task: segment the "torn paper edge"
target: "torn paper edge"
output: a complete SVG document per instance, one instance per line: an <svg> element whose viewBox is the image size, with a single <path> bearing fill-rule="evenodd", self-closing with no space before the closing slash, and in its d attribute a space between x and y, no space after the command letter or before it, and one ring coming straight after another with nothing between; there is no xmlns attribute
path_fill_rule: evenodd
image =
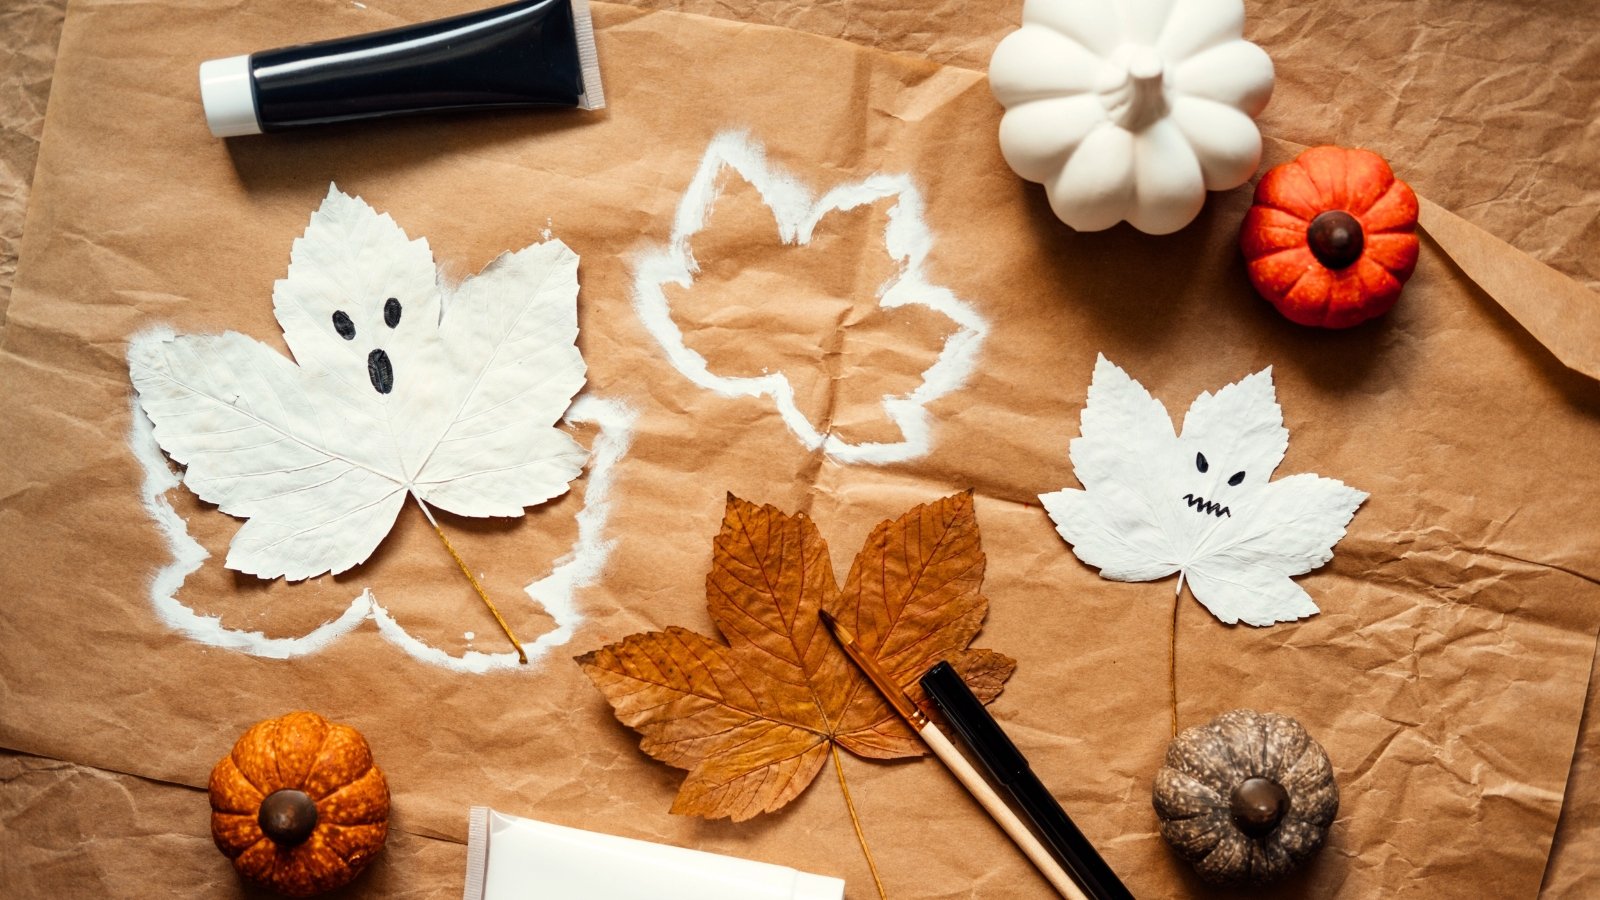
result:
<svg viewBox="0 0 1600 900"><path fill-rule="evenodd" d="M175 511L166 494L182 483L157 444L153 427L134 396L131 400L130 446L143 474L140 490L142 504L165 539L173 560L156 571L149 584L149 596L156 614L167 627L199 643L267 658L288 659L320 652L370 618L383 636L415 659L461 673L482 674L493 670L522 669L515 652L492 654L469 650L458 658L429 645L409 633L377 600L370 589L363 589L341 615L300 636L274 638L261 632L227 628L218 616L200 614L175 598L185 581L210 555L190 534L186 520ZM552 617L556 627L525 647L530 663L569 641L584 619L576 604L576 592L597 582L616 541L604 538L610 514L610 494L615 468L630 448L636 412L621 402L580 395L564 417L569 423L598 425L590 463L583 508L577 513L578 537L569 551L557 560L549 574L525 586L526 594ZM161 330L153 330L135 337L130 343L161 339Z"/></svg>
<svg viewBox="0 0 1600 900"><path fill-rule="evenodd" d="M929 453L932 443L927 404L961 388L972 373L989 324L973 306L925 279L922 266L933 245L920 193L907 175L874 175L858 182L839 185L813 203L809 190L790 175L768 164L763 146L745 132L724 132L712 140L676 211L669 245L644 256L635 264L634 305L644 327L660 343L673 367L695 384L726 397L771 397L788 429L809 449L820 449L839 462L881 465L916 459ZM687 346L682 331L672 317L664 289L668 283L689 289L699 268L688 244L705 227L720 191L718 181L723 168L731 168L756 189L774 216L783 244L807 246L819 221L830 212L847 211L888 198L896 198L885 228L887 252L901 270L879 289L879 305L885 309L918 304L942 313L958 325L915 389L903 395L883 395L882 405L888 418L901 431L903 441L850 443L833 433L821 434L796 406L793 386L781 371L753 377L719 376L710 371L706 358Z"/></svg>

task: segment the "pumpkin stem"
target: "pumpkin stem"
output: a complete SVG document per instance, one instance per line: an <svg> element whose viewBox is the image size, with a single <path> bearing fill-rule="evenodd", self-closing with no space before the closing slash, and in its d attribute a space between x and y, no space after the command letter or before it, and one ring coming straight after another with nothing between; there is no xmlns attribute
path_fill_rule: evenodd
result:
<svg viewBox="0 0 1600 900"><path fill-rule="evenodd" d="M834 765L852 824L866 860L880 900L888 900L878 869L863 832L843 771L837 744L830 741L830 749Z"/></svg>
<svg viewBox="0 0 1600 900"><path fill-rule="evenodd" d="M296 789L280 789L268 795L261 804L258 811L258 824L265 835L280 847L289 848L300 844L310 837L318 822L318 811L315 803L308 794Z"/></svg>
<svg viewBox="0 0 1600 900"><path fill-rule="evenodd" d="M1168 111L1164 90L1164 64L1158 52L1148 47L1136 47L1127 51L1124 76L1116 86L1103 94L1102 100L1112 121L1120 127L1133 132L1141 131L1161 118Z"/></svg>
<svg viewBox="0 0 1600 900"><path fill-rule="evenodd" d="M1345 210L1330 210L1317 215L1308 226L1307 242L1314 256L1327 268L1335 270L1347 268L1359 259L1364 249L1364 232L1358 219Z"/></svg>
<svg viewBox="0 0 1600 900"><path fill-rule="evenodd" d="M449 554L458 566L515 649L520 664L528 664L528 659L524 649L495 605L440 527L428 507L421 499L416 498L419 505Z"/></svg>
<svg viewBox="0 0 1600 900"><path fill-rule="evenodd" d="M1230 797L1230 804L1233 821L1240 830L1251 837L1261 839L1274 831L1290 808L1291 802L1287 792L1276 780L1258 776L1246 779L1234 788Z"/></svg>

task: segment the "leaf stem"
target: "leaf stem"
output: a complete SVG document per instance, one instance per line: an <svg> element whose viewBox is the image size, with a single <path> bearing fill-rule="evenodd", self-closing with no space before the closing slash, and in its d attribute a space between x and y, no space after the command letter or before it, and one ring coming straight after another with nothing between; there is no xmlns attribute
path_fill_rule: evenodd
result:
<svg viewBox="0 0 1600 900"><path fill-rule="evenodd" d="M850 818L867 863L880 900L887 900L887 896L877 867L865 837L846 781L837 744L830 741L830 748L835 768Z"/></svg>
<svg viewBox="0 0 1600 900"><path fill-rule="evenodd" d="M439 537L448 553L456 563L515 649L520 664L528 664L528 659L524 649L485 590L453 546L435 519L428 507L420 498L416 498L419 506Z"/></svg>
<svg viewBox="0 0 1600 900"><path fill-rule="evenodd" d="M1176 738L1178 731L1177 668L1177 637L1179 610L1181 605L1182 587L1180 579L1179 591L1175 592L1171 623L1171 633L1169 651L1169 689L1171 701L1171 736Z"/></svg>

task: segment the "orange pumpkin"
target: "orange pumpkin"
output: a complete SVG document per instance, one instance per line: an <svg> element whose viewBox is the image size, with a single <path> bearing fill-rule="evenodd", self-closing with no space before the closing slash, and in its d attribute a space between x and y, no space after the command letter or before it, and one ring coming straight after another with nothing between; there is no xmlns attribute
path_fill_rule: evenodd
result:
<svg viewBox="0 0 1600 900"><path fill-rule="evenodd" d="M1419 242L1415 232L1419 206L1412 188L1396 178L1386 161L1372 151L1325 146L1308 149L1291 162L1272 168L1259 182L1239 239L1255 289L1289 319L1303 325L1337 328L1351 327L1390 310L1418 260Z"/></svg>
<svg viewBox="0 0 1600 900"><path fill-rule="evenodd" d="M213 840L242 876L265 887L296 898L336 889L354 879L382 848L386 838L390 805L386 779L373 762L366 740L352 727L331 723L313 712L295 712L256 724L238 739L230 754L214 767L209 781Z"/></svg>

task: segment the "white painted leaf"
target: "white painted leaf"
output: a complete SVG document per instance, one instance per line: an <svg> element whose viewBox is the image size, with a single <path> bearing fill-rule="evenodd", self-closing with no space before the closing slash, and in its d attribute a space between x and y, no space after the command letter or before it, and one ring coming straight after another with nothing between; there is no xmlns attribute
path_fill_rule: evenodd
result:
<svg viewBox="0 0 1600 900"><path fill-rule="evenodd" d="M287 277L274 285L274 309L294 360L242 334L162 336L130 347L131 378L161 447L187 469L183 481L201 498L246 521L230 545L227 567L267 578L303 579L363 563L388 533L408 493L429 505L467 516L520 516L524 508L563 494L588 454L555 425L585 382L585 366L576 346L577 255L557 240L502 255L456 289L440 284L426 240L410 240L390 217L333 187L293 247Z"/></svg>
<svg viewBox="0 0 1600 900"><path fill-rule="evenodd" d="M1270 481L1287 450L1288 438L1268 368L1194 400L1185 416L1181 434L1174 432L1167 410L1127 373L1102 357L1098 357L1078 437L1070 443L1070 457L1083 490L1068 489L1040 496L1044 506L1078 557L1114 581L1150 581L1181 572L1179 591L1186 581L1195 597L1223 622L1263 626L1316 614L1318 607L1292 577L1326 564L1366 494L1335 480L1305 473Z"/></svg>

